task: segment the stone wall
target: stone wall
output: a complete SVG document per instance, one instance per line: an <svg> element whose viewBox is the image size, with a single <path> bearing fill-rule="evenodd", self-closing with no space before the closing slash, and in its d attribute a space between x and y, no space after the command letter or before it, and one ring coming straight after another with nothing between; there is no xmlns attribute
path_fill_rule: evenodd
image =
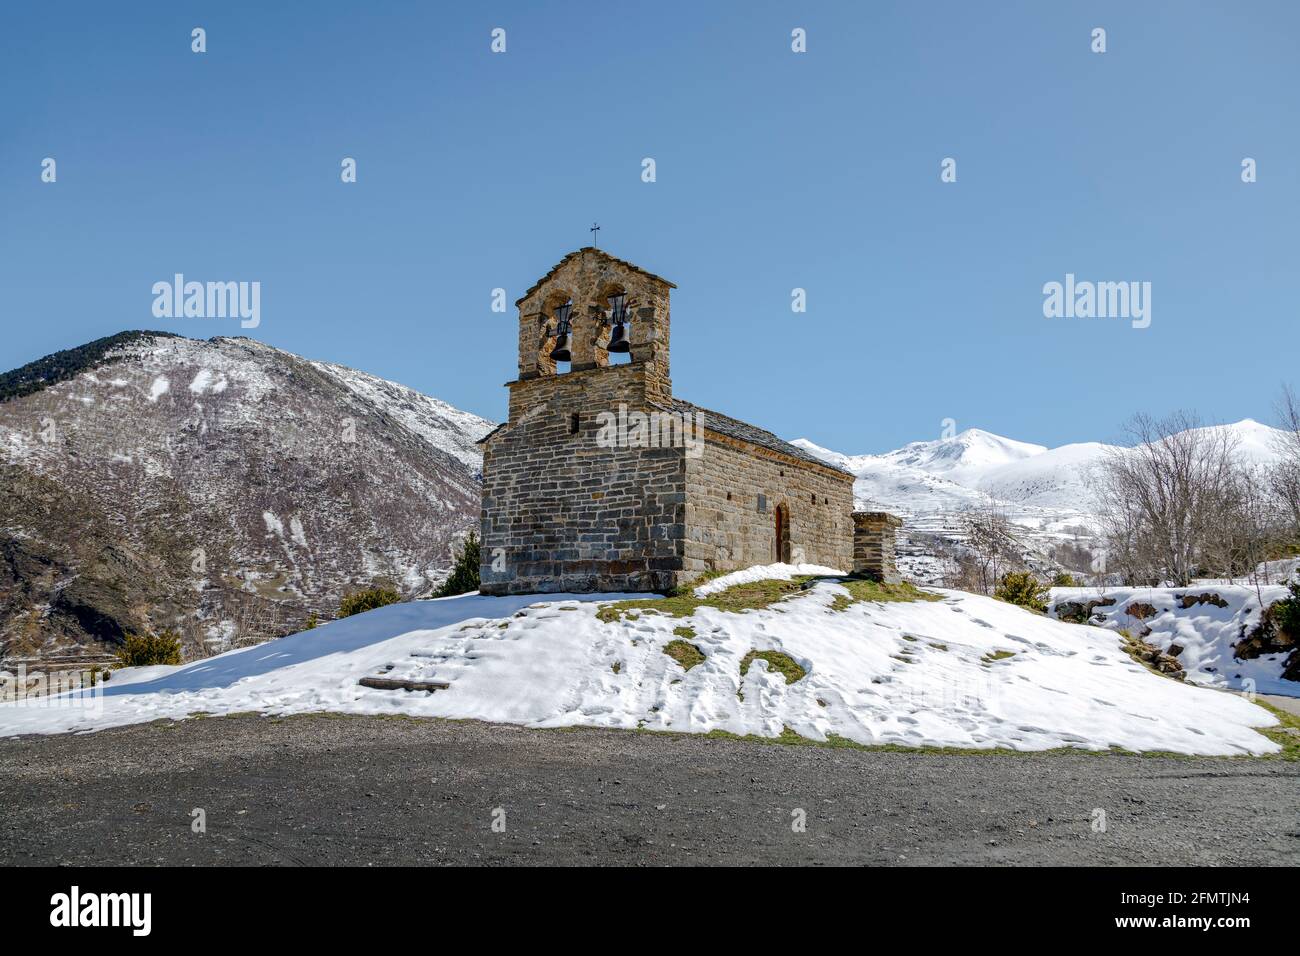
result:
<svg viewBox="0 0 1300 956"><path fill-rule="evenodd" d="M888 583L899 583L901 579L896 566L895 547L897 529L902 526L902 519L885 512L853 512L853 574Z"/></svg>
<svg viewBox="0 0 1300 956"><path fill-rule="evenodd" d="M706 442L699 458L686 458L686 535L683 580L689 580L708 570L733 570L780 560L776 536L776 509L783 504L787 507L790 559L848 570L852 562L852 477L832 469L706 431Z"/></svg>
<svg viewBox="0 0 1300 956"><path fill-rule="evenodd" d="M685 506L684 448L600 447L597 441L599 411L618 412L620 404L631 410L647 410L645 364L593 369L511 383L510 423L487 441L484 448L481 589L486 594L570 591L657 591L672 588L682 564Z"/></svg>

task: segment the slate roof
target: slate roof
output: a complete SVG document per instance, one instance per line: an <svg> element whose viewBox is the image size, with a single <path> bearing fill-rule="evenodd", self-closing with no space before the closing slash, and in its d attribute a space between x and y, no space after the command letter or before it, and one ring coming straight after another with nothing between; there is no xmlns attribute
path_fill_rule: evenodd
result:
<svg viewBox="0 0 1300 956"><path fill-rule="evenodd" d="M703 426L721 434L825 467L851 477L855 477L852 472L816 457L798 447L787 442L770 432L744 422L701 407L679 398L673 397L671 410L685 414L700 413ZM494 436L508 426L509 422L503 422L478 441L477 445L484 445Z"/></svg>
<svg viewBox="0 0 1300 956"><path fill-rule="evenodd" d="M477 445L484 445L488 440L507 427L508 422L502 422L474 443Z"/></svg>
<svg viewBox="0 0 1300 956"><path fill-rule="evenodd" d="M698 406L685 400L674 397L672 401L674 411L685 413L701 413L703 426L715 432L831 469L852 477L852 473L841 467L827 462L780 438L767 430Z"/></svg>

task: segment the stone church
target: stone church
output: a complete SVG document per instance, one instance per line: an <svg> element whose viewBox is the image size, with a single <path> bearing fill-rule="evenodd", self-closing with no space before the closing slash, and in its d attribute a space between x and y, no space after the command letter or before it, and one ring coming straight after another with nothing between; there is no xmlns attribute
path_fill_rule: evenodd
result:
<svg viewBox="0 0 1300 956"><path fill-rule="evenodd" d="M509 419L480 441L483 451L481 592L487 594L610 591L667 591L712 570L728 571L777 561L814 563L894 581L893 534L899 519L883 513L853 513L853 475L814 457L765 430L696 406L673 395L669 367L671 282L592 246L567 255L518 300L518 378L509 383Z"/></svg>

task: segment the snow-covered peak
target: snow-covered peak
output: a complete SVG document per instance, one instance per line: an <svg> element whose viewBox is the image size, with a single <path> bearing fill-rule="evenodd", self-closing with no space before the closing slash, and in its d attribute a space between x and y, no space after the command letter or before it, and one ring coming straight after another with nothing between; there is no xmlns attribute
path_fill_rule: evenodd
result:
<svg viewBox="0 0 1300 956"><path fill-rule="evenodd" d="M250 407L276 389L276 377L270 370L306 363L335 380L367 408L385 415L425 443L450 455L473 473L481 467L481 453L474 443L493 428L494 423L398 383L340 365L308 359L251 338L240 336L217 336L207 340L160 336L142 338L113 351L112 356L134 356L142 365L156 372L152 387L160 393L169 387L174 368L198 369L187 385L197 402L204 394L223 391L229 382L240 387L242 400Z"/></svg>
<svg viewBox="0 0 1300 956"><path fill-rule="evenodd" d="M1269 464L1278 458L1277 444L1283 434L1280 430L1246 417L1236 423L1208 426L1198 430L1213 433L1226 433L1229 439L1235 443L1237 453L1246 462L1257 464Z"/></svg>
<svg viewBox="0 0 1300 956"><path fill-rule="evenodd" d="M968 483L989 470L1037 456L1048 450L1045 446L1010 439L976 428L971 428L951 437L928 441L914 442L882 457L901 465L918 468L931 474L940 475L961 483Z"/></svg>

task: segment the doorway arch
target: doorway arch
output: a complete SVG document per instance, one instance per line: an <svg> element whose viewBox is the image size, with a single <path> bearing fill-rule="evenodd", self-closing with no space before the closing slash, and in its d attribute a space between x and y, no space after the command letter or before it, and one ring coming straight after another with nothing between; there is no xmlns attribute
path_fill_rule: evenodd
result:
<svg viewBox="0 0 1300 956"><path fill-rule="evenodd" d="M790 519L788 504L782 501L775 507L775 561L782 563L790 563L791 559Z"/></svg>

